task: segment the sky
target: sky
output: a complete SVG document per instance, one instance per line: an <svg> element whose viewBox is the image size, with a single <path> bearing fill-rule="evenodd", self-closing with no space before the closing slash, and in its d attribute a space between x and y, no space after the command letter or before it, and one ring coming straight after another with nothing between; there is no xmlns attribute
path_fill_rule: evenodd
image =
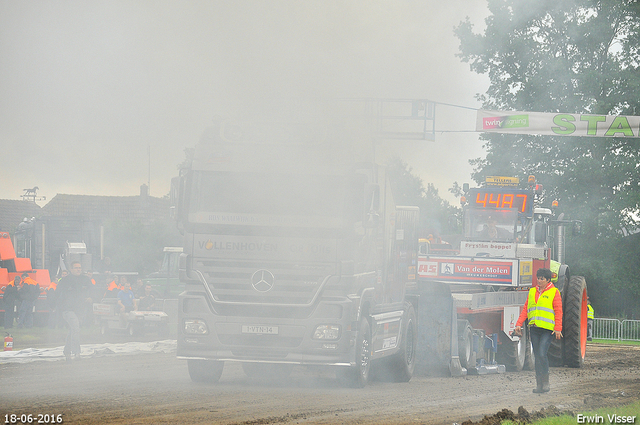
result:
<svg viewBox="0 0 640 425"><path fill-rule="evenodd" d="M452 29L468 16L477 32L481 30L488 11L484 0L405 0L389 1L367 0L284 0L120 1L0 0L0 144L4 160L0 170L0 199L20 199L25 189L37 186L41 207L57 194L72 194L126 196L139 195L141 184L150 184L151 196L165 196L186 148L192 148L214 117L274 98L365 98L424 99L471 108L481 107L474 96L487 90L488 78L473 73L456 55L460 44ZM387 143L384 150L399 155L425 183L433 183L445 199L455 202L447 190L455 183L471 182L469 159L485 155L475 132L475 110L440 105L436 107L436 141L395 141Z"/></svg>

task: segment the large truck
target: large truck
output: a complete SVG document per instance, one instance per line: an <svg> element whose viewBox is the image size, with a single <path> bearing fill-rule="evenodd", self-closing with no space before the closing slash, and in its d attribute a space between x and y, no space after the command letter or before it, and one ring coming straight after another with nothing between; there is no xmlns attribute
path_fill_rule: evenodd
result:
<svg viewBox="0 0 640 425"><path fill-rule="evenodd" d="M549 352L550 365L557 366L581 367L585 358L587 322L587 289L585 279L580 276L571 276L569 267L563 263L566 229L570 228L576 232L580 230L580 221L563 220L564 215L554 217L553 204L546 208L538 206L542 188L530 175L525 187L521 187L519 179L512 177L488 177L482 187L470 189L465 183L462 200L464 215L464 235L458 243L432 243L426 240L421 241L419 250L417 295L428 300L435 310L419 314L419 329L437 329L421 335L418 348L425 368L448 369L453 376L468 373L480 374L533 368L533 357L526 325L520 338L512 333L538 269L547 268L553 272L553 281L561 293L563 302L563 340L554 340ZM439 316L452 318L441 326L435 321Z"/></svg>
<svg viewBox="0 0 640 425"><path fill-rule="evenodd" d="M283 377L296 365L332 366L344 385L363 387L369 380L373 364L391 372L396 381L410 381L414 370L417 327L415 300L406 290L416 282L418 207L396 207L385 168L373 161L371 139L340 124L320 128L274 122L232 124L221 121L205 131L194 152L193 158L174 181L175 215L184 237L184 249L180 261L180 274L186 290L179 296L177 357L186 360L193 381L218 381L225 362L240 362L247 376L271 374Z"/></svg>

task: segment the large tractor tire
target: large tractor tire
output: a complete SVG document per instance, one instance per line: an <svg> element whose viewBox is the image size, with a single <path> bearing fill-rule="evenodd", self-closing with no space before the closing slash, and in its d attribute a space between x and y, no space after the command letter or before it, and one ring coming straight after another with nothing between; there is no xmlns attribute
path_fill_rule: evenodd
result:
<svg viewBox="0 0 640 425"><path fill-rule="evenodd" d="M500 332L500 337L501 343L498 347L498 351L496 354L496 359L500 364L504 364L508 371L520 371L524 368L526 357L526 348L529 343L527 331L523 329L522 335L518 341L512 341L504 332Z"/></svg>
<svg viewBox="0 0 640 425"><path fill-rule="evenodd" d="M217 383L222 375L224 364L224 362L218 361L194 359L192 360L187 360L189 374L192 381L204 383Z"/></svg>
<svg viewBox="0 0 640 425"><path fill-rule="evenodd" d="M347 368L342 367L337 369L336 374L342 385L351 387L360 388L365 387L368 383L370 375L371 367L372 331L368 319L364 317L359 321L359 326L356 343L356 347L355 365Z"/></svg>
<svg viewBox="0 0 640 425"><path fill-rule="evenodd" d="M587 290L585 278L581 276L575 276L570 279L568 286L563 292L563 339L564 351L563 349L564 364L570 367L577 368L583 366L586 351L587 333Z"/></svg>

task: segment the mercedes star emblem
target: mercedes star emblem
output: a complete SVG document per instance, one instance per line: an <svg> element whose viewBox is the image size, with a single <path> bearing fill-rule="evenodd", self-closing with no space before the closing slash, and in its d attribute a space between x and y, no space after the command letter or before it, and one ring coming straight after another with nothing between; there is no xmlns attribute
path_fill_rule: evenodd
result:
<svg viewBox="0 0 640 425"><path fill-rule="evenodd" d="M266 292L272 289L275 282L275 277L270 271L263 269L255 271L251 278L251 284L254 289L259 292Z"/></svg>

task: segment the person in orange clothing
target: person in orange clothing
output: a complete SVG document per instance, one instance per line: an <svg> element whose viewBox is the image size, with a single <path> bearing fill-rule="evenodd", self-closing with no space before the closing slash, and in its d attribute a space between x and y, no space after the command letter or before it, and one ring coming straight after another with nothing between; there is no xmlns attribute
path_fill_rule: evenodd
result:
<svg viewBox="0 0 640 425"><path fill-rule="evenodd" d="M529 295L525 303L515 327L515 334L522 337L522 327L525 321L528 320L529 332L535 358L536 386L533 393L544 393L550 391L549 380L549 363L547 354L553 337L559 340L562 336L562 300L560 292L551 282L552 272L548 269L538 269L536 274L537 280L537 286L533 286L529 291Z"/></svg>
<svg viewBox="0 0 640 425"><path fill-rule="evenodd" d="M117 295L121 289L119 282L118 276L116 275L111 275L106 278L108 282L106 291L103 297L106 298L117 298Z"/></svg>

